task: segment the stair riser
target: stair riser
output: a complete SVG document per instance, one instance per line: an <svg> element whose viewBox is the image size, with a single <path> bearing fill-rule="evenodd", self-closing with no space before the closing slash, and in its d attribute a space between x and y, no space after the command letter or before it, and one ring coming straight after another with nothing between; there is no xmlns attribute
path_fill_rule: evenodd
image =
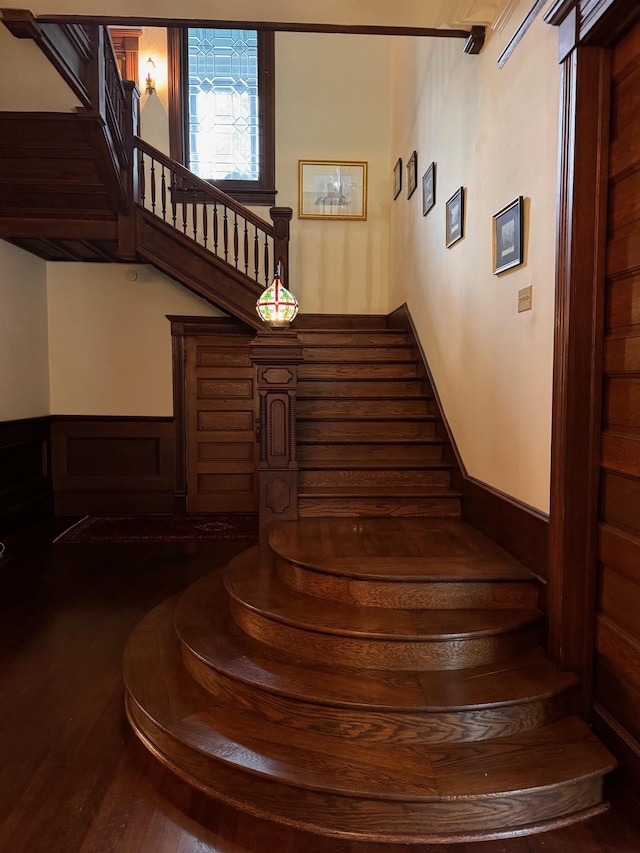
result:
<svg viewBox="0 0 640 853"><path fill-rule="evenodd" d="M426 400L298 400L298 418L312 418L329 419L358 417L359 418L420 418L428 416Z"/></svg>
<svg viewBox="0 0 640 853"><path fill-rule="evenodd" d="M183 660L188 671L197 682L219 700L235 705L263 720L310 733L371 743L426 744L454 742L470 742L514 735L558 720L570 711L570 694L566 694L525 703L497 708L465 709L453 711L396 712L367 706L344 708L306 702L258 689L253 685L240 682L210 668L198 657L183 645Z"/></svg>
<svg viewBox="0 0 640 853"><path fill-rule="evenodd" d="M347 347L351 345L382 347L393 345L406 345L406 332L397 331L382 331L364 330L342 331L308 331L299 330L298 336L304 346L338 346Z"/></svg>
<svg viewBox="0 0 640 853"><path fill-rule="evenodd" d="M368 379L411 378L417 376L417 367L415 362L382 363L361 364L353 363L321 363L315 364L308 362L303 362L300 366L298 372L299 380L314 379L330 380L335 379Z"/></svg>
<svg viewBox="0 0 640 853"><path fill-rule="evenodd" d="M326 346L318 345L303 348L304 363L330 363L335 362L342 363L376 361L389 362L406 361L413 359L413 352L411 346L366 346L362 347L352 346Z"/></svg>
<svg viewBox="0 0 640 853"><path fill-rule="evenodd" d="M364 440L381 441L388 439L405 439L434 438L434 425L433 421L323 421L306 421L298 420L297 436L299 441L352 441L358 444Z"/></svg>
<svg viewBox="0 0 640 853"><path fill-rule="evenodd" d="M257 816L332 837L391 843L437 843L473 841L541 831L546 821L560 827L606 809L602 804L602 780L600 776L579 779L553 788L507 795L421 802L350 797L294 787L260 775L257 771L236 769L222 758L206 754L186 744L154 723L129 697L127 710L130 722L137 735L162 763L194 787Z"/></svg>
<svg viewBox="0 0 640 853"><path fill-rule="evenodd" d="M424 582L362 580L325 574L294 565L281 558L277 558L278 575L285 584L296 591L322 599L370 607L389 607L403 609L536 609L538 602L538 591L534 584L524 583Z"/></svg>
<svg viewBox="0 0 640 853"><path fill-rule="evenodd" d="M416 396L424 393L423 381L418 379L410 380L399 379L374 381L364 380L302 381L298 384L298 401L308 397L319 397L332 399L341 398L388 396L402 398L410 396Z"/></svg>
<svg viewBox="0 0 640 853"><path fill-rule="evenodd" d="M398 464L411 463L419 464L423 461L431 462L440 460L442 456L442 444L435 439L433 443L415 444L359 444L355 443L343 444L299 444L297 450L298 461L301 467L318 464L324 462L341 462L347 468L358 468L359 464L384 463Z"/></svg>
<svg viewBox="0 0 640 853"><path fill-rule="evenodd" d="M382 670L451 670L485 665L506 660L536 646L540 638L539 628L535 626L500 634L469 639L433 640L392 640L370 636L361 638L332 634L323 634L279 622L245 607L235 599L231 599L231 612L236 624L254 639L288 653L294 653L309 660L330 665L345 665Z"/></svg>
<svg viewBox="0 0 640 853"><path fill-rule="evenodd" d="M460 498L416 498L404 500L400 498L337 498L301 497L298 502L299 517L456 517L460 515Z"/></svg>
<svg viewBox="0 0 640 853"><path fill-rule="evenodd" d="M396 470L392 469L384 470L341 470L331 469L329 470L304 470L300 472L298 482L300 492L312 487L336 487L365 486L370 485L378 487L387 486L420 486L435 485L450 486L450 469L420 470Z"/></svg>

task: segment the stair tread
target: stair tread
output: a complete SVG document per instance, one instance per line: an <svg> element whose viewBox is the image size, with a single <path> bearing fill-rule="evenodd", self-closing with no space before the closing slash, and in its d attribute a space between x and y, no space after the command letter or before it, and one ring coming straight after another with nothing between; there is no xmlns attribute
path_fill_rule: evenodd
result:
<svg viewBox="0 0 640 853"><path fill-rule="evenodd" d="M459 580L480 581L533 581L535 576L518 561L474 528L457 519L391 519L362 517L356 521L341 519L300 519L294 522L275 522L270 529L269 544L278 555L294 563L324 572L362 578L392 579L407 581Z"/></svg>
<svg viewBox="0 0 640 853"><path fill-rule="evenodd" d="M326 487L322 486L314 487L305 486L298 491L298 498L337 498L396 497L401 498L410 497L447 497L460 498L462 493L444 485L399 486L395 485L385 486L370 485L364 486L354 486L350 484L342 487Z"/></svg>
<svg viewBox="0 0 640 853"><path fill-rule="evenodd" d="M423 642L486 637L518 630L537 623L542 616L538 609L419 610L399 610L380 607L367 608L312 597L293 590L283 584L276 575L274 567L266 565L266 558L261 562L260 550L257 546L242 553L227 565L224 575L227 592L243 608L260 614L272 620L318 634L409 642Z"/></svg>
<svg viewBox="0 0 640 853"><path fill-rule="evenodd" d="M395 438L391 437L377 438L369 438L361 436L355 436L347 438L323 437L318 439L297 437L297 444L310 444L314 445L341 444L368 445L418 445L422 444L433 445L443 445L443 439L436 437L411 437L411 436Z"/></svg>
<svg viewBox="0 0 640 853"><path fill-rule="evenodd" d="M520 656L516 661L457 670L392 672L341 667L305 660L303 667L296 656L258 642L239 630L231 620L226 607L219 606L224 594L221 573L213 573L194 585L182 595L176 610L175 623L178 634L190 650L214 670L223 672L236 680L265 691L288 696L306 702L343 707L387 709L396 712L419 711L444 711L498 707L558 694L579 681L573 673L557 671L539 647Z"/></svg>
<svg viewBox="0 0 640 853"><path fill-rule="evenodd" d="M318 470L322 471L329 470L342 470L385 471L411 471L452 469L452 463L441 460L427 459L416 462L398 460L387 463L354 459L350 461L345 461L338 459L319 460L299 462L300 469L305 471Z"/></svg>
<svg viewBox="0 0 640 853"><path fill-rule="evenodd" d="M473 743L425 745L368 744L365 751L357 741L317 734L311 739L307 732L257 718L232 706L224 706L190 679L176 676L180 668L179 646L163 605L151 613L133 634L125 657L125 678L130 695L164 730L205 759L221 762L227 767L304 790L330 792L352 798L363 797L390 801L441 802L467 798L484 798L567 784L574 780L602 774L612 769L615 762L581 719L572 716L525 733ZM160 688L142 674L150 667L164 675Z"/></svg>

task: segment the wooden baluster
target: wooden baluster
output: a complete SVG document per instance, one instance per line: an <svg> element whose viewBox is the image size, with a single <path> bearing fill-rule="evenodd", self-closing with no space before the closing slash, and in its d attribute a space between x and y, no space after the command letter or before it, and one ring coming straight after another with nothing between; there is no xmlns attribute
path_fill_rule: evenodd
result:
<svg viewBox="0 0 640 853"><path fill-rule="evenodd" d="M238 267L239 240L238 225L238 220L237 213L234 211L233 236L234 262L234 265L237 270Z"/></svg>
<svg viewBox="0 0 640 853"><path fill-rule="evenodd" d="M163 221L166 221L166 178L165 167L163 163L162 167L161 182L161 191L162 213L162 217Z"/></svg>
<svg viewBox="0 0 640 853"><path fill-rule="evenodd" d="M224 206L223 223L223 238L224 258L226 262L228 259L228 217L227 208L228 207Z"/></svg>
<svg viewBox="0 0 640 853"><path fill-rule="evenodd" d="M187 223L188 219L187 212L187 188L183 186L181 189L182 199L182 226L183 234L187 234Z"/></svg>
<svg viewBox="0 0 640 853"><path fill-rule="evenodd" d="M218 220L218 211L217 204L214 200L213 215L213 230L214 250L214 254L218 254L219 235Z"/></svg>
<svg viewBox="0 0 640 853"><path fill-rule="evenodd" d="M197 243L197 234L198 230L197 223L198 209L197 198L197 194L194 194L194 199L192 203L192 232L193 240Z"/></svg>
<svg viewBox="0 0 640 853"><path fill-rule="evenodd" d="M264 275L265 287L269 281L269 243L268 236L265 231L264 254Z"/></svg>
<svg viewBox="0 0 640 853"><path fill-rule="evenodd" d="M258 228L254 224L254 255L255 277L255 281L258 282L259 280L259 247Z"/></svg>
<svg viewBox="0 0 640 853"><path fill-rule="evenodd" d="M151 210L155 215L156 203L156 180L155 159L152 158L151 161L150 178L151 186Z"/></svg>
<svg viewBox="0 0 640 853"><path fill-rule="evenodd" d="M146 166L144 152L140 149L139 170L139 176L138 174L139 185L140 203L143 208L145 207L146 193Z"/></svg>
<svg viewBox="0 0 640 853"><path fill-rule="evenodd" d="M172 223L174 228L176 227L177 215L177 203L176 199L177 187L177 179L175 175L172 175L171 188L171 196L172 218Z"/></svg>
<svg viewBox="0 0 640 853"><path fill-rule="evenodd" d="M203 243L205 248L207 247L208 239L208 210L206 201L204 201L202 206L203 224Z"/></svg>
<svg viewBox="0 0 640 853"><path fill-rule="evenodd" d="M248 228L248 224L246 218L244 221L244 269L245 275L248 275L249 257L249 247Z"/></svg>

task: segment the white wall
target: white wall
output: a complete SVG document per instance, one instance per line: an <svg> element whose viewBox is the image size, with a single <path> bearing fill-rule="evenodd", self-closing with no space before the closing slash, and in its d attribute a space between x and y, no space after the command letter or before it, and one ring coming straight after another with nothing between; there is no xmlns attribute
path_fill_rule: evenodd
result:
<svg viewBox="0 0 640 853"><path fill-rule="evenodd" d="M0 240L0 421L45 416L50 413L46 286L46 263L38 258Z"/></svg>
<svg viewBox="0 0 640 853"><path fill-rule="evenodd" d="M171 416L173 412L172 391L171 334L167 314L204 316L221 314L215 308L149 266L101 264L49 263L48 268L48 299L52 414L151 416ZM137 281L128 281L125 274L132 270L138 274Z"/></svg>
<svg viewBox="0 0 640 853"><path fill-rule="evenodd" d="M398 155L406 160L414 148L419 152L419 180L431 160L437 163L437 206L423 218L420 191L407 201L405 192L391 207L391 308L407 302L420 334L453 433L469 474L543 511L548 511L554 309L555 226L559 80L556 31L538 18L502 71L495 62L512 32L531 4L521 1L509 26L498 36L492 33L479 57L465 56L455 41L402 39L393 43L394 136L389 170ZM525 196L525 264L499 276L492 275L492 215L519 195ZM466 188L466 237L447 250L445 246L445 202L461 185ZM533 311L517 314L517 291L533 284Z"/></svg>

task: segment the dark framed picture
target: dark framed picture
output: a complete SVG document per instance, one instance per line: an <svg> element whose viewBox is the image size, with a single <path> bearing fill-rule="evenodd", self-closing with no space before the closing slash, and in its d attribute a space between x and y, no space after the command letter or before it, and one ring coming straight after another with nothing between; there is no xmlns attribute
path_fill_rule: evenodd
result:
<svg viewBox="0 0 640 853"><path fill-rule="evenodd" d="M432 162L425 173L422 178L422 195L423 217L435 206L436 198L436 163Z"/></svg>
<svg viewBox="0 0 640 853"><path fill-rule="evenodd" d="M417 187L417 151L414 150L407 164L407 198L411 198Z"/></svg>
<svg viewBox="0 0 640 853"><path fill-rule="evenodd" d="M394 195L393 194L394 201L398 197L401 191L402 187L402 159L398 158L393 171L393 189Z"/></svg>
<svg viewBox="0 0 640 853"><path fill-rule="evenodd" d="M450 247L464 236L464 188L460 187L451 197L446 203L446 246Z"/></svg>
<svg viewBox="0 0 640 853"><path fill-rule="evenodd" d="M523 197L520 196L493 216L493 274L498 274L523 263Z"/></svg>

